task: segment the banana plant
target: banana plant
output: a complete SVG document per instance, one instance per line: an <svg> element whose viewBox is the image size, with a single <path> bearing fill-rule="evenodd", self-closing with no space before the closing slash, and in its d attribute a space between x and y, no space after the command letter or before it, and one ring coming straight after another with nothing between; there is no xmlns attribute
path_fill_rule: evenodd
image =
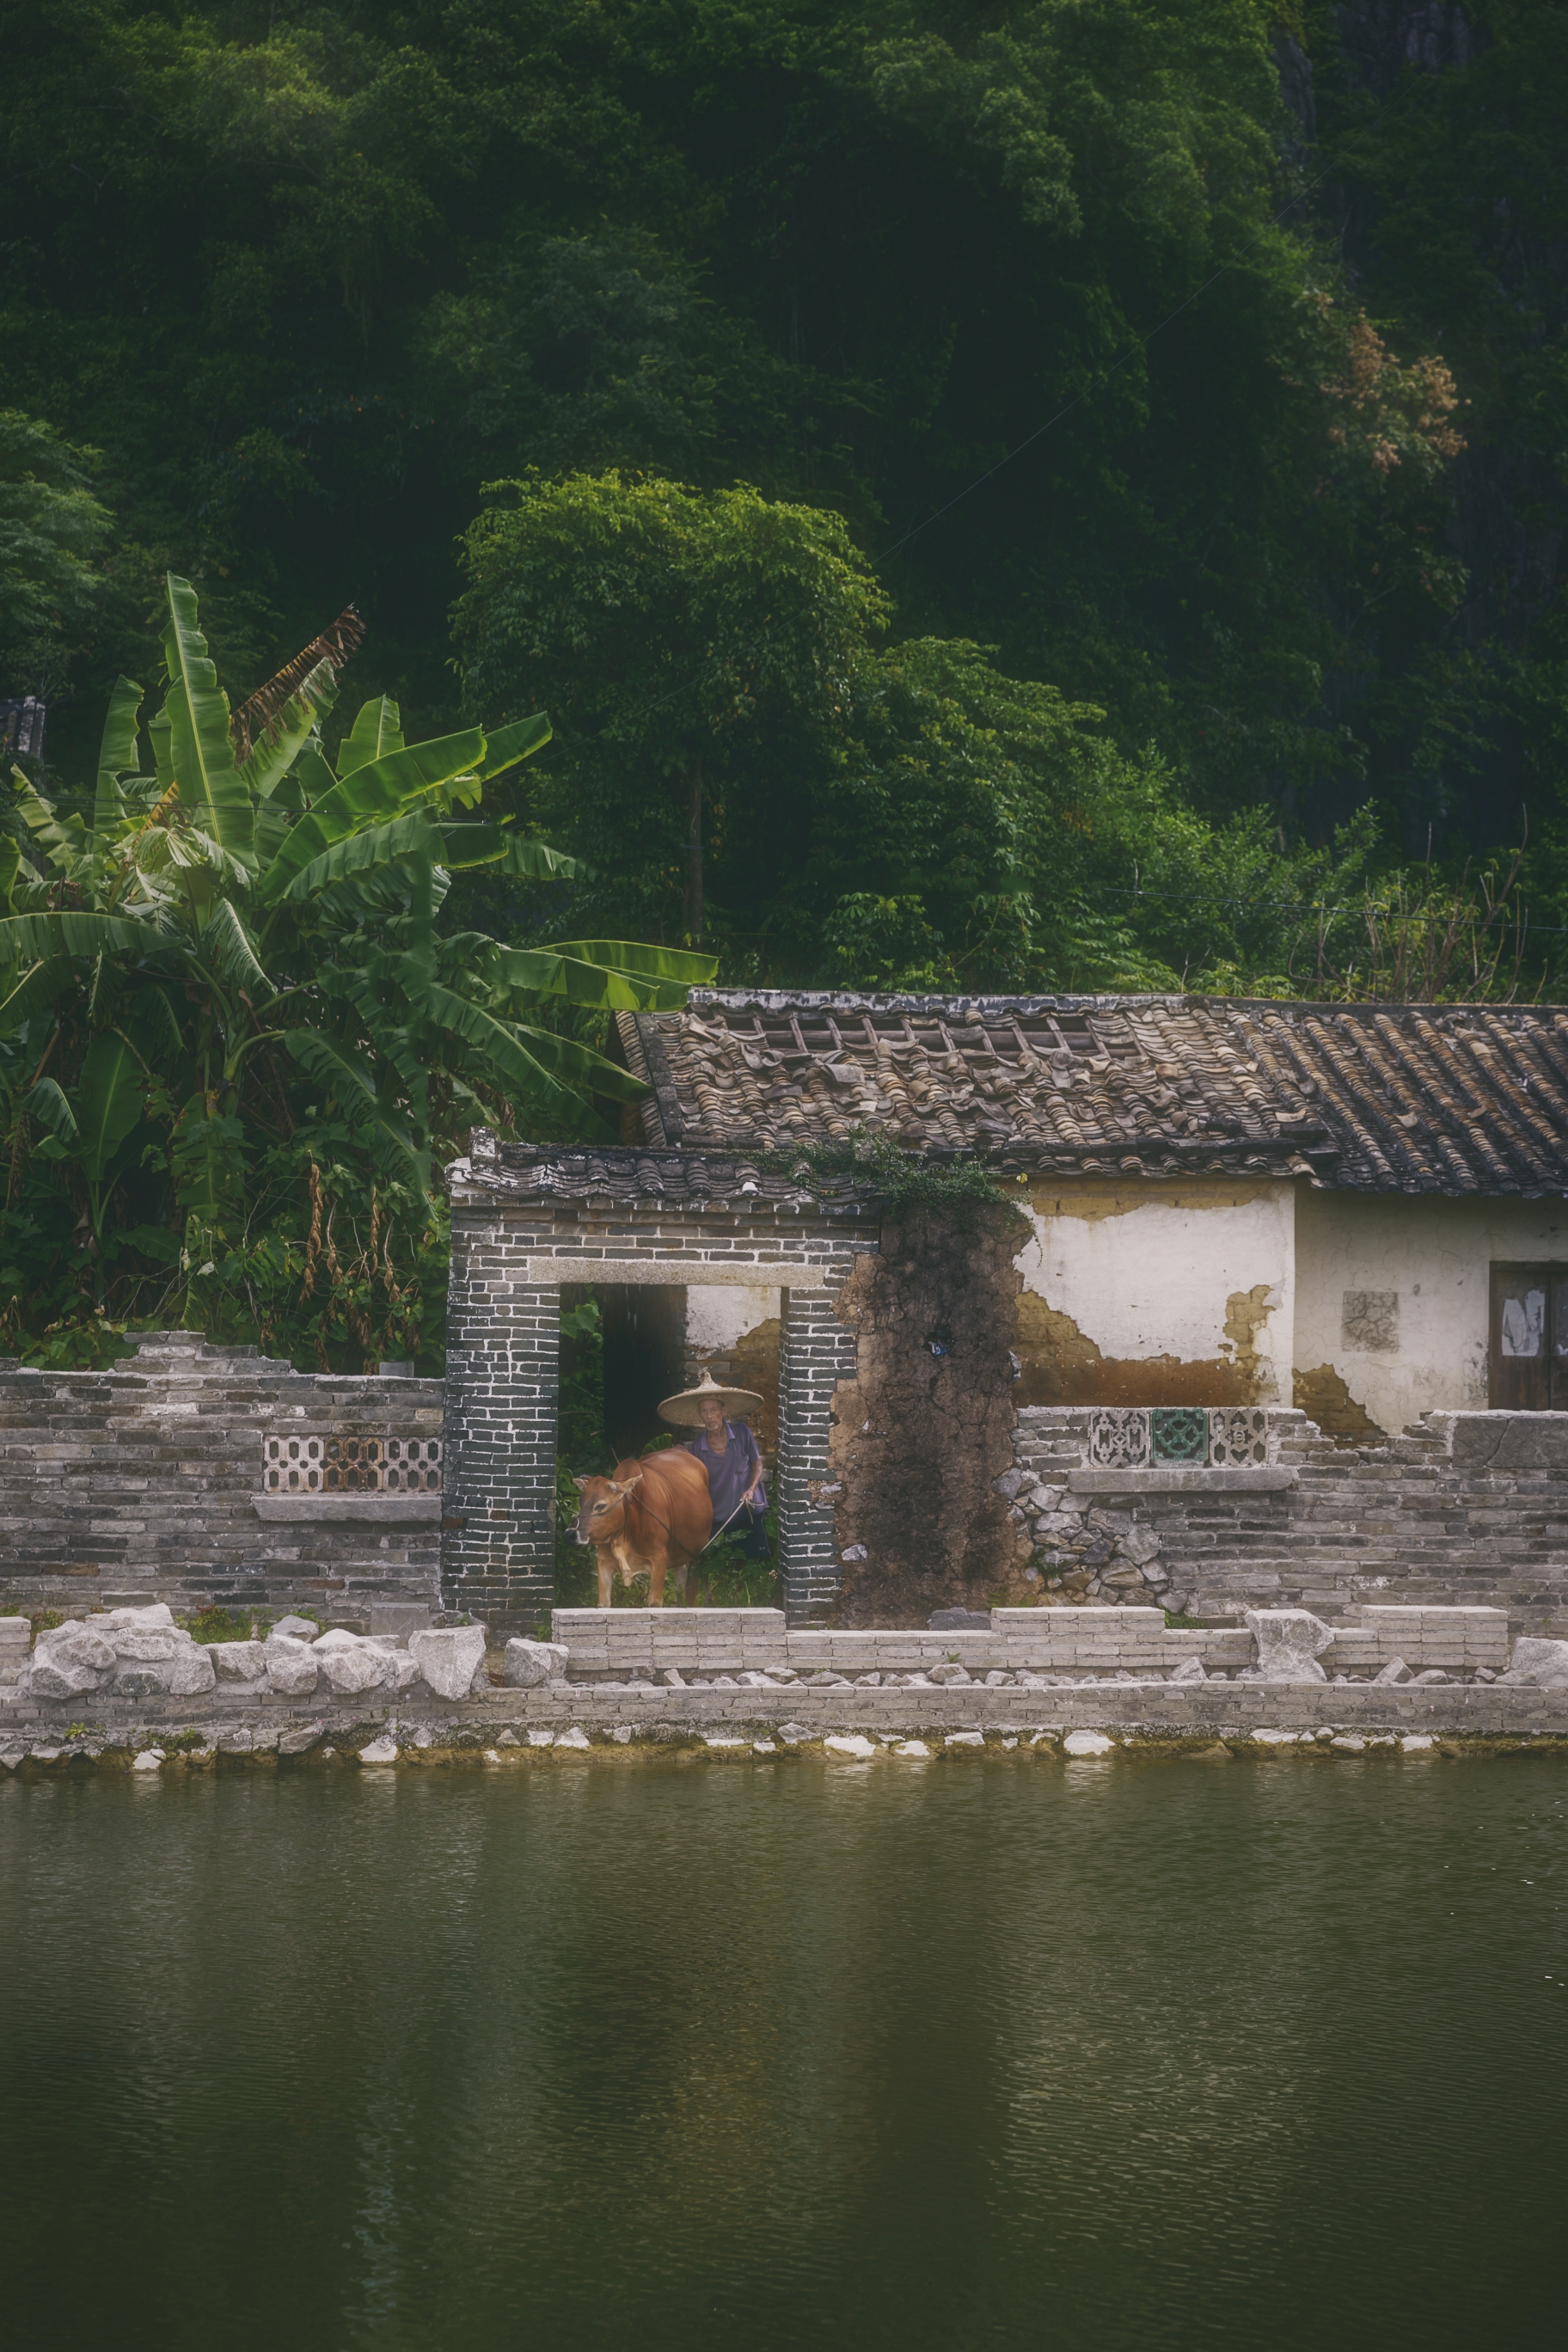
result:
<svg viewBox="0 0 1568 2352"><path fill-rule="evenodd" d="M184 1203L211 1220L238 1181L252 1130L290 1120L289 1081L331 1101L380 1160L430 1195L433 1079L448 1101L489 1120L502 1104L564 1129L601 1133L593 1099L635 1100L646 1090L628 1073L542 1015L675 1005L716 970L710 959L641 943L596 940L516 947L468 930L444 936L437 919L454 874L485 867L517 877L571 880L577 865L479 813L487 786L550 741L544 716L407 744L394 700L367 700L331 761L321 731L363 630L353 608L237 711L220 688L189 582L169 576L161 705L142 729L143 691L122 677L111 694L90 793L49 795L15 771L16 827L0 835L0 1071L11 1082L13 1183L23 1136L75 1172L96 1239L130 1158L124 1147L142 1118L163 1121Z"/></svg>

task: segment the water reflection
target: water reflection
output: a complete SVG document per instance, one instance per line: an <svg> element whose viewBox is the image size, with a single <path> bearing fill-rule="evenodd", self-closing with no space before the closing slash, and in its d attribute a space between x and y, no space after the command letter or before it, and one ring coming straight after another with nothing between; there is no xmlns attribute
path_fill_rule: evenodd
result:
<svg viewBox="0 0 1568 2352"><path fill-rule="evenodd" d="M1220 2331L1273 2346L1472 2343L1505 2283L1513 2324L1546 2317L1564 2118L1562 1781L1554 1767L1048 1767L1029 1760L917 1770L683 1765L492 1773L207 1775L0 1786L0 1961L9 1998L0 2052L0 2181L13 2325L57 2333L68 2277L72 2339L180 2347L445 2347L478 2333L552 2347L857 2345L1022 2347L1060 2331L1108 2347L1207 2347Z"/></svg>

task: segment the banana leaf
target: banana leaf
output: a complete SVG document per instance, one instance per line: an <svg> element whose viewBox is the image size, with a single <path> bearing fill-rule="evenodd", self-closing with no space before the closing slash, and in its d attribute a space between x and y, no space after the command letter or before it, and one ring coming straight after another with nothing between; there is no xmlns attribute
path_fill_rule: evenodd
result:
<svg viewBox="0 0 1568 2352"><path fill-rule="evenodd" d="M574 1101L571 1089L562 1085L542 1061L521 1045L515 1031L479 1006L436 982L426 988L421 1010L426 1016L475 1048L493 1079L501 1079L529 1095L544 1097L554 1108L565 1108Z"/></svg>
<svg viewBox="0 0 1568 2352"><path fill-rule="evenodd" d="M441 857L443 834L458 828L436 828L421 809L350 836L314 859L295 876L281 895L286 901L309 898L333 881L413 855L436 860Z"/></svg>
<svg viewBox="0 0 1568 2352"><path fill-rule="evenodd" d="M137 768L137 724L142 695L142 689L121 675L112 688L99 753L92 828L101 837L124 815L124 803L119 782L120 774Z"/></svg>
<svg viewBox="0 0 1568 2352"><path fill-rule="evenodd" d="M74 1142L78 1135L78 1124L71 1106L58 1083L47 1076L37 1081L26 1097L26 1107L63 1142Z"/></svg>
<svg viewBox="0 0 1568 2352"><path fill-rule="evenodd" d="M590 1009L647 1009L664 985L565 953L557 948L511 949L488 940L475 946L474 967L507 988L527 993L562 996L573 1003Z"/></svg>
<svg viewBox="0 0 1568 2352"><path fill-rule="evenodd" d="M457 824L441 825L440 863L451 872L465 871L483 866L496 866L500 873L532 878L575 878L584 871L582 863L531 839L518 836L498 824Z"/></svg>
<svg viewBox="0 0 1568 2352"><path fill-rule="evenodd" d="M615 940L552 942L552 952L626 972L661 980L686 987L709 985L718 971L718 959L652 944Z"/></svg>
<svg viewBox="0 0 1568 2352"><path fill-rule="evenodd" d="M219 899L200 938L203 951L223 978L235 987L270 990L271 983L257 955L240 916L229 899Z"/></svg>
<svg viewBox="0 0 1568 2352"><path fill-rule="evenodd" d="M378 1098L373 1074L363 1060L319 1031L301 1030L287 1033L283 1042L295 1061L322 1087L352 1101L356 1110L371 1121L422 1174L420 1150L416 1139L405 1122Z"/></svg>
<svg viewBox="0 0 1568 2352"><path fill-rule="evenodd" d="M237 773L247 790L257 801L267 802L293 766L321 718L332 709L337 698L336 671L331 660L324 658L308 673L296 695L289 699L277 718L275 734L259 740Z"/></svg>
<svg viewBox="0 0 1568 2352"><path fill-rule="evenodd" d="M552 730L549 719L542 713L488 732L484 759L478 771L480 781L488 781L537 751L552 740Z"/></svg>
<svg viewBox="0 0 1568 2352"><path fill-rule="evenodd" d="M171 618L162 635L171 685L164 709L170 721L173 761L182 802L194 812L198 825L239 864L248 866L254 862L254 825L251 797L236 767L229 732L229 707L197 624L197 599L188 582L170 573L166 579Z"/></svg>
<svg viewBox="0 0 1568 2352"><path fill-rule="evenodd" d="M9 904L21 869L21 854L14 836L7 832L0 835L0 896Z"/></svg>
<svg viewBox="0 0 1568 2352"><path fill-rule="evenodd" d="M127 1040L114 1032L100 1034L86 1054L77 1087L77 1119L83 1168L90 1181L100 1180L111 1157L140 1119L144 1097L144 1078L142 1065Z"/></svg>
<svg viewBox="0 0 1568 2352"><path fill-rule="evenodd" d="M119 949L140 954L177 944L150 922L84 912L63 910L0 919L0 965L30 958L57 956L93 956L108 950Z"/></svg>
<svg viewBox="0 0 1568 2352"><path fill-rule="evenodd" d="M404 812L455 776L471 770L483 753L486 740L480 730L472 730L404 749L366 764L334 787L292 828L260 881L260 897L268 904L281 898L297 874L339 841Z"/></svg>
<svg viewBox="0 0 1568 2352"><path fill-rule="evenodd" d="M338 766L340 779L344 780L361 767L404 748L399 706L391 697L382 696L363 703L349 733L339 747Z"/></svg>
<svg viewBox="0 0 1568 2352"><path fill-rule="evenodd" d="M54 1001L74 980L74 967L69 957L60 956L36 961L0 1000L0 1034L8 1034Z"/></svg>

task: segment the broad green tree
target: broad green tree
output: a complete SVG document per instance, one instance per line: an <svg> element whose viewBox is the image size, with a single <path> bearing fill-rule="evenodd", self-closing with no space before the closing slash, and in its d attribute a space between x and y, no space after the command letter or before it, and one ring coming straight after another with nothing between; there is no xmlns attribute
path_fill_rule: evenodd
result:
<svg viewBox="0 0 1568 2352"><path fill-rule="evenodd" d="M500 485L465 539L466 591L456 610L456 638L470 706L508 709L546 698L555 720L557 751L546 807L563 837L594 852L605 905L630 889L661 925L700 945L708 921L707 844L731 870L769 856L769 799L787 798L847 712L853 661L884 623L889 604L837 514L768 500L751 488L708 492L612 472Z"/></svg>

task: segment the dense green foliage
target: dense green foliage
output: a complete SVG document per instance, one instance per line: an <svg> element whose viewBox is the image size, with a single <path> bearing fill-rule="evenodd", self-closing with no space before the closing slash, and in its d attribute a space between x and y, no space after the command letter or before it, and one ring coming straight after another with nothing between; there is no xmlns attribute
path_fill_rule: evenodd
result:
<svg viewBox="0 0 1568 2352"><path fill-rule="evenodd" d="M1405 31L1370 8L1310 13L1301 30L1317 86L1317 145L1281 105L1273 7L1258 0L1044 0L955 13L914 0L735 0L247 3L182 9L145 0L12 0L11 47L28 59L28 104L9 110L3 398L105 453L100 486L124 533L94 682L130 667L139 549L200 578L223 641L258 675L353 596L368 614L378 677L434 727L456 717L443 652L455 542L489 478L619 465L837 509L898 601L900 630L996 645L1000 668L1102 708L1123 751L1153 746L1206 812L1262 805L1319 840L1370 794L1386 810L1394 845L1509 831L1522 798L1544 836L1561 727L1562 619L1553 569L1562 508L1564 17L1552 0L1481 0L1468 62L1405 70ZM1066 414L983 488L958 495L1065 408Z"/></svg>
<svg viewBox="0 0 1568 2352"><path fill-rule="evenodd" d="M469 929L437 930L452 873L483 867L572 878L570 861L473 814L488 783L549 740L542 718L405 745L390 699L365 702L331 766L319 731L352 650L353 619L310 646L269 692L232 714L207 652L189 583L169 580L163 708L146 725L153 768L138 772L142 688L121 678L110 705L91 795L47 797L18 781L26 847L0 835L0 1066L9 1164L0 1290L11 1325L74 1349L131 1318L166 1317L176 1299L187 1324L302 1351L415 1358L439 1349L440 1227L432 1192L433 1152L469 1123L606 1134L594 1102L636 1101L642 1087L588 1045L538 1019L551 1002L586 1013L675 1003L712 965L682 952L607 940L513 949Z"/></svg>
<svg viewBox="0 0 1568 2352"><path fill-rule="evenodd" d="M726 978L888 985L1485 993L1556 986L1568 919L1563 544L1568 16L1555 0L1479 0L1470 13L1308 0L1288 31L1266 0L12 0L5 24L27 81L5 122L8 226L0 274L0 695L48 690L50 764L27 787L68 817L116 674L150 675L165 570L196 582L237 698L352 601L367 619L361 695L395 698L431 740L549 709L555 740L485 804L583 869L495 861L458 873L426 936L310 943L368 1006L398 955L462 965L465 929L524 950L563 932L710 945ZM396 1175L338 1151L363 1263ZM412 1031L402 1077L384 1038L372 1094L417 1112ZM183 1246L167 1144L164 1208L137 1213ZM71 1116L100 1023L58 1081ZM435 1149L461 1125L457 1096L422 1129ZM94 1148L69 1145L89 1225ZM317 756L341 763L338 720L326 715ZM546 1026L589 1041L584 1010Z"/></svg>

